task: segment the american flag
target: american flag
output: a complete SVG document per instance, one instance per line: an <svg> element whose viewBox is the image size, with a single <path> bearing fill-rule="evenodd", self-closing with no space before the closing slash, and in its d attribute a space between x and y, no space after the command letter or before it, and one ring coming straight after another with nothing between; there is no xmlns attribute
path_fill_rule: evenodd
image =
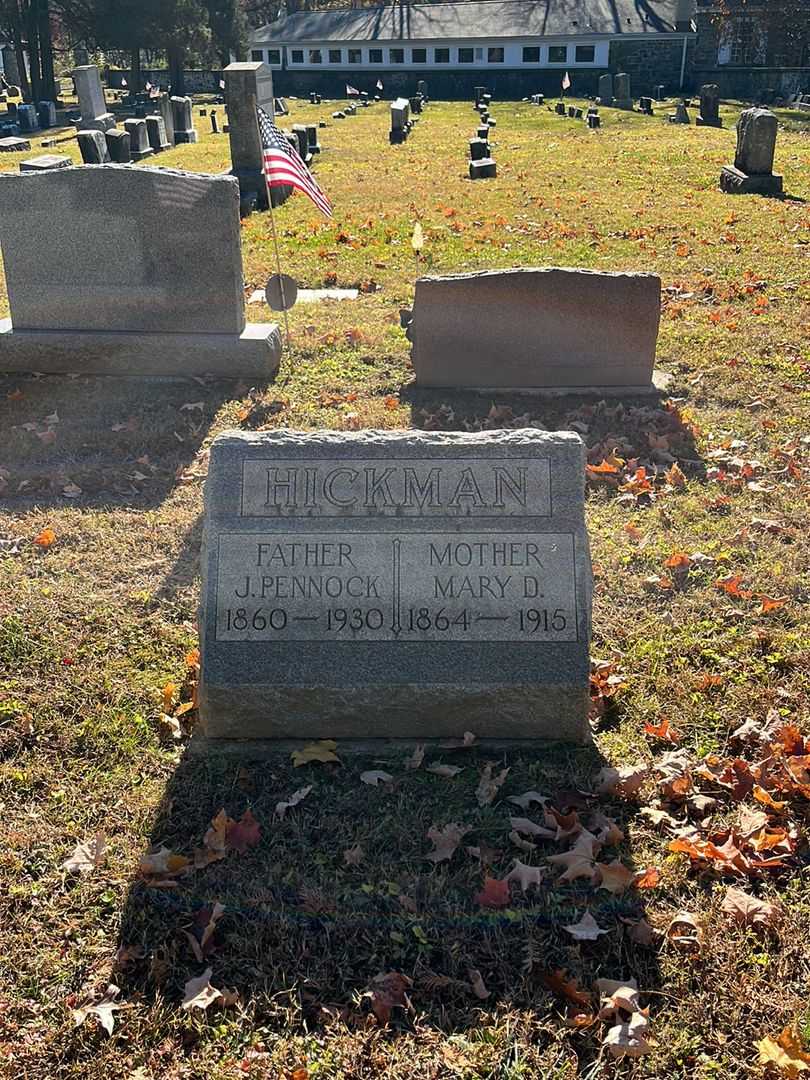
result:
<svg viewBox="0 0 810 1080"><path fill-rule="evenodd" d="M319 187L303 160L284 135L272 122L267 114L261 107L257 107L257 113L261 140L263 151L264 171L268 187L277 186L291 186L305 193L326 217L332 217L332 205Z"/></svg>

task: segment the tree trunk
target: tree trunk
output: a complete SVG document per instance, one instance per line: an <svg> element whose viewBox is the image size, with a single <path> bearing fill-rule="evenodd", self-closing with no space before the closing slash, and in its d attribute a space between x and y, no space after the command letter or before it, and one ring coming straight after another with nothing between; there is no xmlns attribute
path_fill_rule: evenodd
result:
<svg viewBox="0 0 810 1080"><path fill-rule="evenodd" d="M42 99L41 86L39 36L39 18L38 14L39 4L36 0L31 0L26 14L25 27L27 32L30 85L30 101L35 104Z"/></svg>
<svg viewBox="0 0 810 1080"><path fill-rule="evenodd" d="M40 51L41 71L42 82L41 89L43 100L55 100L57 96L55 87L52 32L48 0L39 0L39 10L38 14Z"/></svg>
<svg viewBox="0 0 810 1080"><path fill-rule="evenodd" d="M182 97L185 93L184 66L185 52L180 46L172 45L167 50L171 94Z"/></svg>
<svg viewBox="0 0 810 1080"><path fill-rule="evenodd" d="M141 55L140 48L134 48L131 52L130 75L129 81L131 94L138 93L142 88Z"/></svg>

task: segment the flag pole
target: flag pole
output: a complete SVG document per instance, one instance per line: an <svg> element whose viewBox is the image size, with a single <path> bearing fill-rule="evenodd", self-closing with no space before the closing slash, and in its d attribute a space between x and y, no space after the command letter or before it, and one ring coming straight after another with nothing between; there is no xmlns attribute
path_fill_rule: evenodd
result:
<svg viewBox="0 0 810 1080"><path fill-rule="evenodd" d="M276 264L284 316L285 332L288 345L290 340L290 334L286 300L284 289L283 276L281 268L280 257L272 200L271 188L265 171L266 188L271 224L271 229L276 261Z"/></svg>

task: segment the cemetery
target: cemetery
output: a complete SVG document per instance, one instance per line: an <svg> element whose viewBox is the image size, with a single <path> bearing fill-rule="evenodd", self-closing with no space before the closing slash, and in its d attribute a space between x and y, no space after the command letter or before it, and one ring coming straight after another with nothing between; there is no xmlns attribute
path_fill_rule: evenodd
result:
<svg viewBox="0 0 810 1080"><path fill-rule="evenodd" d="M339 1078L792 1078L810 1068L808 1009L810 738L810 115L799 107L726 98L711 71L690 90L637 78L631 63L552 90L545 79L508 98L481 72L464 100L442 100L430 73L381 88L370 77L345 86L299 71L283 102L270 66L257 58L224 66L218 94L166 92L123 106L90 63L75 66L75 93L0 138L0 790L8 825L0 873L0 1074L44 1078Z"/></svg>

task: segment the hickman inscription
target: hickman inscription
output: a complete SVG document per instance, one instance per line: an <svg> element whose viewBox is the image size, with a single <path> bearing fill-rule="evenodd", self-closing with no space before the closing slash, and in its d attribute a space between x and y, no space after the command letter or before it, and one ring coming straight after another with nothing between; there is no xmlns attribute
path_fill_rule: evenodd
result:
<svg viewBox="0 0 810 1080"><path fill-rule="evenodd" d="M527 458L499 462L473 459L461 461L412 460L390 464L378 459L353 459L348 463L250 460L243 462L242 491L242 515L247 516L427 516L550 516L549 461Z"/></svg>
<svg viewBox="0 0 810 1080"><path fill-rule="evenodd" d="M576 434L526 430L479 433L375 432L297 432L226 433L213 441L205 493L200 714L209 738L400 737L457 737L472 729L481 737L587 739L591 573L584 513L584 447Z"/></svg>

